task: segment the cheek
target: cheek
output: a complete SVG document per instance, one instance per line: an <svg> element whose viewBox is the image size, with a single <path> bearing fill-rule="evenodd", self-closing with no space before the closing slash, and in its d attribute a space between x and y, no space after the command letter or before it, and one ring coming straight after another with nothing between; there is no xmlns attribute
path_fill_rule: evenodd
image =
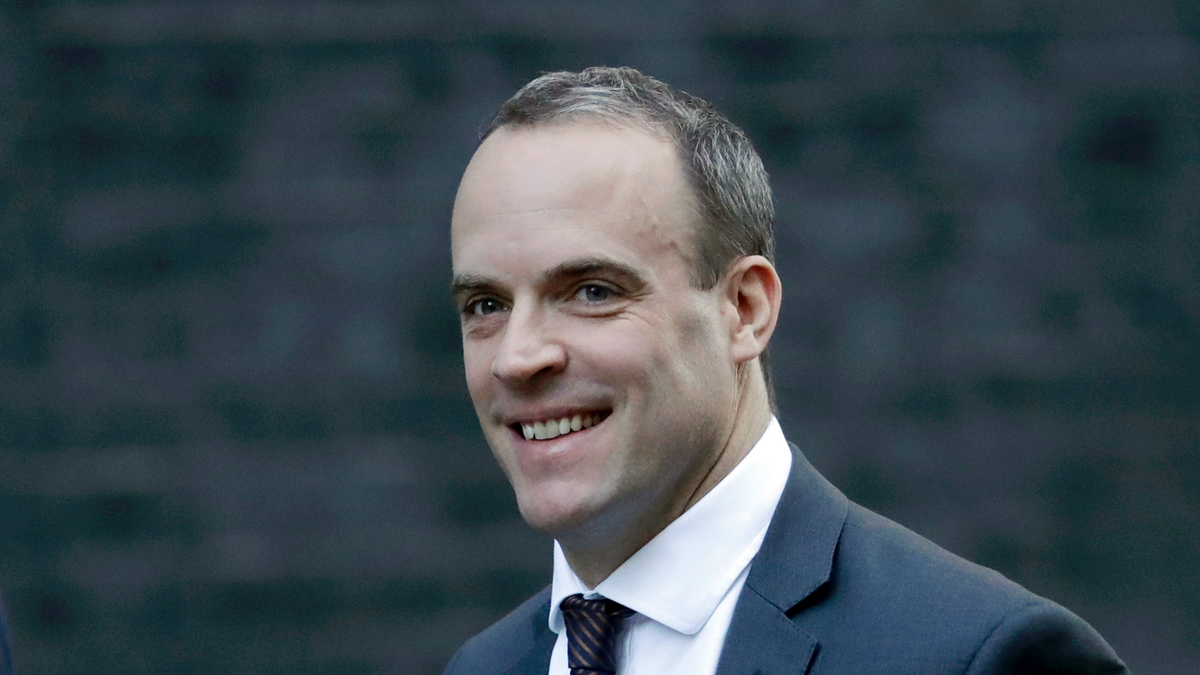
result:
<svg viewBox="0 0 1200 675"><path fill-rule="evenodd" d="M699 308L689 308L689 311L680 311L673 315L669 326L662 331L661 348L664 361L663 369L670 372L681 397L687 398L692 395L700 395L710 399L718 389L713 389L721 384L719 376L724 367L725 356L722 352L718 329L718 323L712 315Z"/></svg>
<svg viewBox="0 0 1200 675"><path fill-rule="evenodd" d="M623 320L603 325L594 325L583 327L574 338L574 361L578 372L588 370L588 376L610 384L618 389L639 389L647 385L661 369L666 360L664 354L668 348L661 336L642 322L634 320Z"/></svg>
<svg viewBox="0 0 1200 675"><path fill-rule="evenodd" d="M485 396L494 379L491 372L493 359L491 350L484 345L473 341L464 341L463 350L465 377L469 392L474 402L478 405L482 396Z"/></svg>

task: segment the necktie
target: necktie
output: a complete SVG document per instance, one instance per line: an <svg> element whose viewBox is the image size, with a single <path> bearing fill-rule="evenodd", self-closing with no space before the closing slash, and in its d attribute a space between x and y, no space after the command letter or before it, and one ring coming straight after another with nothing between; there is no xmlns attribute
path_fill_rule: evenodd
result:
<svg viewBox="0 0 1200 675"><path fill-rule="evenodd" d="M578 593L564 599L560 604L567 632L568 652L568 664L571 675L609 675L616 673L616 637L622 620L635 613L631 610L618 603L603 598L588 600Z"/></svg>

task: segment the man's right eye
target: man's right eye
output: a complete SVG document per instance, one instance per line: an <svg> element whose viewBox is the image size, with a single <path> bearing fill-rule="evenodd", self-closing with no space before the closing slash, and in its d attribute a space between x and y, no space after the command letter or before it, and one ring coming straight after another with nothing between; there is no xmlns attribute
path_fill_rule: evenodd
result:
<svg viewBox="0 0 1200 675"><path fill-rule="evenodd" d="M466 308L466 313L478 316L488 315L503 310L502 304L494 298L483 298L471 302Z"/></svg>

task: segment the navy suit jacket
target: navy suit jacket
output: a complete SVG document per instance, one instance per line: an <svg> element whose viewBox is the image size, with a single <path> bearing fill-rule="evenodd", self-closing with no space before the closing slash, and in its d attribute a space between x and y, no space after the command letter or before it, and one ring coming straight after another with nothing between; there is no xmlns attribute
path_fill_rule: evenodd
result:
<svg viewBox="0 0 1200 675"><path fill-rule="evenodd" d="M793 465L785 490L740 596L719 661L716 675L839 674L981 675L986 674L1126 674L1126 667L1090 625L1060 606L1030 592L999 574L957 557L916 534L853 503L825 480L793 445ZM549 587L464 645L448 665L446 675L546 675L556 634L548 629Z"/></svg>

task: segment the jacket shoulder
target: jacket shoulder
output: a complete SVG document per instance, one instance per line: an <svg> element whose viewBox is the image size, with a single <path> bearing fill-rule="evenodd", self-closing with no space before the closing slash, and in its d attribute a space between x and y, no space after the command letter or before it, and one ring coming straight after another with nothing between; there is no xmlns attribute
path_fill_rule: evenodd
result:
<svg viewBox="0 0 1200 675"><path fill-rule="evenodd" d="M835 573L849 590L859 585L880 601L903 603L911 607L935 609L940 613L959 608L972 613L1001 615L1042 599L998 572L963 559L901 525L856 504L851 504L836 554Z"/></svg>
<svg viewBox="0 0 1200 675"><path fill-rule="evenodd" d="M1087 623L1064 608L1033 593L995 571L967 561L915 533L860 506L851 504L835 555L828 586L810 599L810 611L803 613L806 627L822 637L825 658L840 662L839 654L853 661L864 658L870 662L841 664L850 667L878 667L885 661L901 672L1004 673L1123 673L1124 666L1108 646Z"/></svg>
<svg viewBox="0 0 1200 675"><path fill-rule="evenodd" d="M530 651L541 644L548 644L551 649L556 635L550 631L548 625L550 588L546 587L488 628L466 642L447 665L445 675L467 674L478 675L507 672L529 655ZM545 655L547 663L550 655L547 648Z"/></svg>
<svg viewBox="0 0 1200 675"><path fill-rule="evenodd" d="M1044 600L1008 615L988 636L973 657L967 675L1128 675L1127 668L1101 636L1084 621L1067 610L1049 601Z"/></svg>

